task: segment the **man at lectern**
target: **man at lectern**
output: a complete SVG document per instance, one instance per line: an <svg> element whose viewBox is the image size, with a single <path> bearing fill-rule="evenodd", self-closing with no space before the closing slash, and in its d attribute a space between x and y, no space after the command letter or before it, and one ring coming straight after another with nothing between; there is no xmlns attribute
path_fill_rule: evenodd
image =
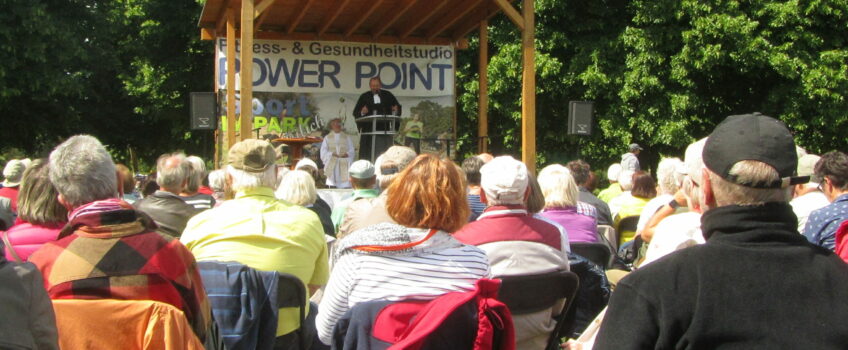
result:
<svg viewBox="0 0 848 350"><path fill-rule="evenodd" d="M370 90L362 94L359 98L353 112L353 116L357 119L371 115L390 115L401 116L401 107L394 95L390 92L382 89L382 84L378 75L370 79L369 84Z"/></svg>
<svg viewBox="0 0 848 350"><path fill-rule="evenodd" d="M362 94L359 98L353 112L361 135L360 142L359 158L374 161L377 156L394 144L393 139L400 126L400 117L402 109L395 96L389 91L382 89L382 84L378 75L370 79L369 84L370 90Z"/></svg>

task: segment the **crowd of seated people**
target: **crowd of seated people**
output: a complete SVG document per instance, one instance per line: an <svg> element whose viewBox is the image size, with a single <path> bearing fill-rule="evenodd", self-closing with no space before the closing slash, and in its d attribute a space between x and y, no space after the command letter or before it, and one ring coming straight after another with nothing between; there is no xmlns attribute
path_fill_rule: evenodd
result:
<svg viewBox="0 0 848 350"><path fill-rule="evenodd" d="M145 178L114 162L106 148L94 137L79 134L62 142L44 159L9 161L4 170L4 188L0 192L0 220L4 225L0 263L0 348L58 349L88 344L94 348L320 349L345 348L339 340L351 313L376 301L425 303L479 291L481 281L560 272L577 275L601 271L596 277L615 286L608 304L591 306L597 321L575 328L572 320L559 318L575 301L561 298L543 308L510 316L508 335L491 338L474 348L548 349L552 341L567 348L626 349L665 348L843 348L848 342L848 266L836 253L848 253L848 154L835 150L819 156L797 150L791 134L779 120L756 114L729 117L708 136L688 146L680 158L664 157L653 173L647 163L638 172L611 165L606 174L611 186L600 190L590 164L583 160L547 165L537 175L511 156L473 155L460 164L402 146L392 146L373 163L362 159L348 167L352 190L321 189L323 180L315 162L303 161L290 171L278 164L280 156L269 142L245 139L229 148L222 168L208 172L202 158L173 151L155 159L155 174ZM612 255L611 263L583 258L576 244L601 246ZM586 284L576 298L601 292ZM347 194L334 201L321 196L340 190ZM385 325L374 323L374 338L381 339ZM91 317L102 318L103 323L84 321ZM482 318L503 317L481 312Z"/></svg>

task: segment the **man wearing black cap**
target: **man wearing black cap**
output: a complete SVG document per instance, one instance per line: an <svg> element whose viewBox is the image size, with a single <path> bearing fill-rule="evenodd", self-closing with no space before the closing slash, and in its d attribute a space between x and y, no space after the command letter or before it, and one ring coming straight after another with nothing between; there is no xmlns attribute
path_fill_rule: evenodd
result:
<svg viewBox="0 0 848 350"><path fill-rule="evenodd" d="M830 251L809 243L797 230L797 220L788 202L790 187L806 179L794 177L797 161L792 135L781 121L757 114L729 117L714 130L704 146L701 188L705 212L702 217L702 230L707 243L675 252L627 276L617 285L595 344L595 349L712 349L723 348L746 349L843 349L848 340L848 267Z"/></svg>

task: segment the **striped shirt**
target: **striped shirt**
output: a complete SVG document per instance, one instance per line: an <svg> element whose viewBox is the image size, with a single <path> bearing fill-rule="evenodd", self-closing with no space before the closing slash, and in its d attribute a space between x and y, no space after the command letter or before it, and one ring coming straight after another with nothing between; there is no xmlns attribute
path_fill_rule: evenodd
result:
<svg viewBox="0 0 848 350"><path fill-rule="evenodd" d="M388 256L357 253L342 255L334 266L329 282L324 292L316 321L316 325L320 339L327 344L331 343L333 326L348 310L358 303L373 300L398 300L412 298L429 300L450 292L459 291L463 292L474 290L476 280L489 276L489 264L485 253L477 247L460 244L446 233L440 232L429 240L452 243L444 249L433 250L433 245L428 246L426 252L415 250L406 254ZM420 230L412 240L416 240L426 235L427 230Z"/></svg>

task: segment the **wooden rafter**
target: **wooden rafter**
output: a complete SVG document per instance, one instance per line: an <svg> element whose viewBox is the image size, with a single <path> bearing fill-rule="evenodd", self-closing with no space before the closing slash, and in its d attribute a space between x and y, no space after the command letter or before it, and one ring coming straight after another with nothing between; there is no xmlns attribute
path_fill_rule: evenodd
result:
<svg viewBox="0 0 848 350"><path fill-rule="evenodd" d="M449 2L446 0L441 0L436 3L436 5L429 9L428 8L429 12L420 16L408 26L399 33L399 37L402 39L406 38L413 32L435 15L441 8L445 6Z"/></svg>
<svg viewBox="0 0 848 350"><path fill-rule="evenodd" d="M304 17L308 10L310 6L314 1L312 0L307 0L301 7L297 13L294 18L289 24L288 28L286 30L286 34L292 34L300 23Z"/></svg>
<svg viewBox="0 0 848 350"><path fill-rule="evenodd" d="M496 4L500 7L511 21L522 31L524 30L524 19L521 13L520 13L506 0L494 0Z"/></svg>
<svg viewBox="0 0 848 350"><path fill-rule="evenodd" d="M227 20L227 10L230 6L231 0L226 0L220 10L217 16L218 20L215 26L216 31L219 33L224 32Z"/></svg>
<svg viewBox="0 0 848 350"><path fill-rule="evenodd" d="M497 14L498 12L493 6L491 2L486 1L479 7L477 9L471 20L469 20L452 33L451 37L456 41L460 40L473 30L479 27L481 22L490 20L493 16Z"/></svg>
<svg viewBox="0 0 848 350"><path fill-rule="evenodd" d="M259 17L267 9L272 5L274 4L276 0L264 0L255 6L254 13L254 18Z"/></svg>
<svg viewBox="0 0 848 350"><path fill-rule="evenodd" d="M344 36L347 37L353 34L370 15L382 4L384 0L373 0L370 5L368 9L361 15L359 15L357 19L353 25L345 31Z"/></svg>
<svg viewBox="0 0 848 350"><path fill-rule="evenodd" d="M389 12L388 16L380 21L381 23L378 28L374 30L371 34L374 39L378 38L381 35L399 19L419 1L417 0L404 0Z"/></svg>
<svg viewBox="0 0 848 350"><path fill-rule="evenodd" d="M321 27L317 33L319 37L323 35L329 28L337 18L343 11L346 6L351 0L339 0L339 1L335 8L327 17L324 21L324 23Z"/></svg>
<svg viewBox="0 0 848 350"><path fill-rule="evenodd" d="M446 30L455 24L462 18L466 16L471 11L478 7L482 0L468 0L459 7L452 10L452 14L444 17L436 23L433 26L427 33L425 37L429 40L441 34Z"/></svg>

